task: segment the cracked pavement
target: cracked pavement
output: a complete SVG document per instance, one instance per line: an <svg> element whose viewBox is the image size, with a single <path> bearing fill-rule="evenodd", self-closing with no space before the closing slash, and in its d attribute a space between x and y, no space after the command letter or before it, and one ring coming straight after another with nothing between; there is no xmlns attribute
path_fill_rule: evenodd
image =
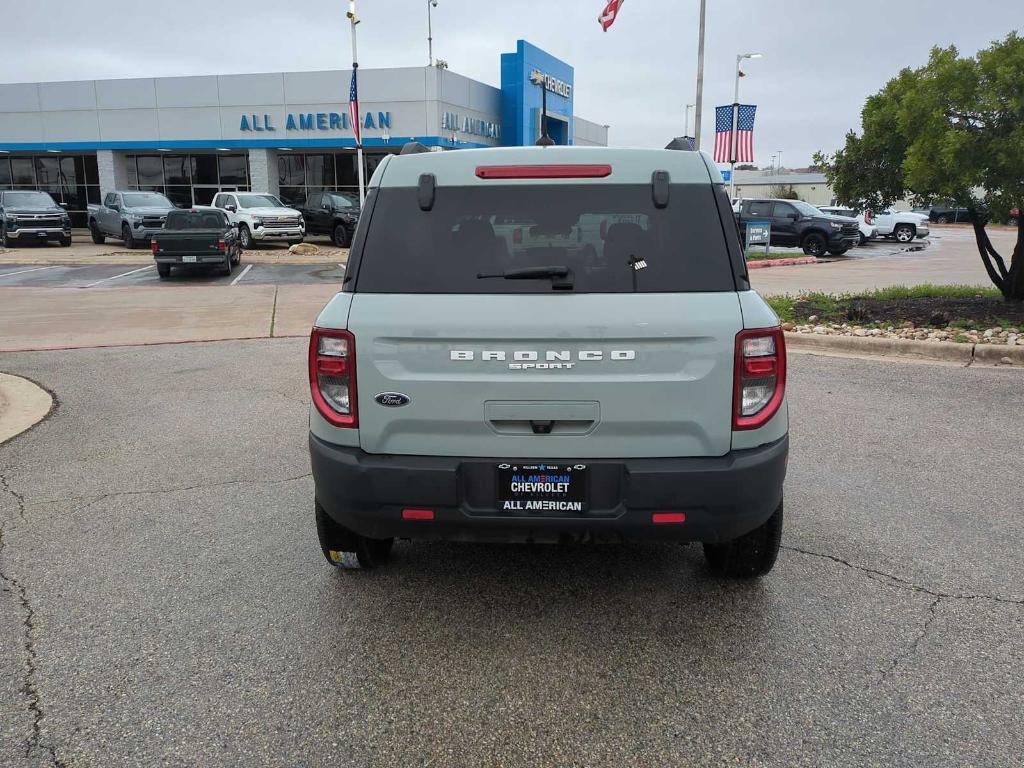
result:
<svg viewBox="0 0 1024 768"><path fill-rule="evenodd" d="M1024 576L1022 499L1024 419L1014 415L1024 381L1019 371L791 356L792 450L782 551L774 573L755 585L709 579L698 546L511 547L398 543L392 565L372 574L338 573L324 564L315 539L306 439L305 341L284 339L3 355L0 369L42 382L62 400L53 417L0 448L0 763L4 768L148 765L445 766L473 765L1019 766L1024 747Z"/></svg>

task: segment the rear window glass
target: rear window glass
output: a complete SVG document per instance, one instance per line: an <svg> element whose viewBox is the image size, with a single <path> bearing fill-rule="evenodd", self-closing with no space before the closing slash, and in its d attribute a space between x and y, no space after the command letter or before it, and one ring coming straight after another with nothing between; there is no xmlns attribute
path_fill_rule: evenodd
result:
<svg viewBox="0 0 1024 768"><path fill-rule="evenodd" d="M227 226L227 219L222 212L209 210L211 211L173 211L168 214L165 225L165 229L172 230L203 229L220 229Z"/></svg>
<svg viewBox="0 0 1024 768"><path fill-rule="evenodd" d="M438 187L432 211L421 211L415 188L382 188L378 191L358 268L355 291L378 293L545 293L553 291L552 278L511 279L477 277L536 267L567 267L572 273L573 292L586 293L735 291L726 241L711 185L672 185L668 208L658 209L653 205L651 185L587 185Z"/></svg>

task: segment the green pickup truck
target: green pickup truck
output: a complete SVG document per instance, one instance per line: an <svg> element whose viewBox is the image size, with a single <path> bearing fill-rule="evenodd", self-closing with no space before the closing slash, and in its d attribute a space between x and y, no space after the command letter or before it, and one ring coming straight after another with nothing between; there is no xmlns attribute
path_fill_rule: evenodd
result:
<svg viewBox="0 0 1024 768"><path fill-rule="evenodd" d="M226 275L230 275L234 266L240 263L242 251L237 229L228 219L224 212L210 207L169 211L164 227L155 233L150 243L160 279L169 277L173 266L179 266L216 268Z"/></svg>

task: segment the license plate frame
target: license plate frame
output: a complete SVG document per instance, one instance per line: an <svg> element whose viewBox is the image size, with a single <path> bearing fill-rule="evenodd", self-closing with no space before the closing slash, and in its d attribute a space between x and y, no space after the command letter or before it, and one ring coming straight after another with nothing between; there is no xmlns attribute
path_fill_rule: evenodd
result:
<svg viewBox="0 0 1024 768"><path fill-rule="evenodd" d="M584 513L589 511L590 479L589 467L585 463L560 461L556 462L503 462L495 466L496 492L496 507L501 512L525 514L534 513L562 514Z"/></svg>
<svg viewBox="0 0 1024 768"><path fill-rule="evenodd" d="M182 263L197 263L197 256L193 255L186 255L182 257Z"/></svg>

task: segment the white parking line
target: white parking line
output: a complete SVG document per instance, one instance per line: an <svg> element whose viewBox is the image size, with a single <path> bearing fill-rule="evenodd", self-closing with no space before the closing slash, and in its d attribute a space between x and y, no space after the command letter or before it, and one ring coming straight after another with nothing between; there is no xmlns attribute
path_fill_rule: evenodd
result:
<svg viewBox="0 0 1024 768"><path fill-rule="evenodd" d="M56 268L61 265L55 265L51 266L39 267L34 268L4 273L0 273L0 279L11 276L32 272Z"/></svg>
<svg viewBox="0 0 1024 768"><path fill-rule="evenodd" d="M249 263L245 268L233 281L232 279L231 285L234 285L241 281L250 270L252 269L253 265Z"/></svg>
<svg viewBox="0 0 1024 768"><path fill-rule="evenodd" d="M99 280L84 286L84 288L90 288L100 284L143 271L155 268L155 265L151 265L140 268Z"/></svg>

